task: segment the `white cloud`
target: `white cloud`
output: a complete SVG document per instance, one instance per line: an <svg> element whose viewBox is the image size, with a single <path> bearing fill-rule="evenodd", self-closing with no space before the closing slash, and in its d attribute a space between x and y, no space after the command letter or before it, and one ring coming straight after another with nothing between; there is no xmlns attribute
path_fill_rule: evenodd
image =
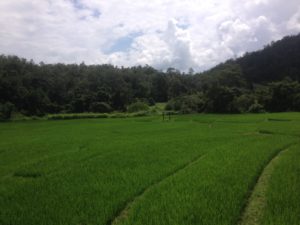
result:
<svg viewBox="0 0 300 225"><path fill-rule="evenodd" d="M292 15L287 24L287 29L295 32L300 32L300 7L299 7L297 12L293 15Z"/></svg>
<svg viewBox="0 0 300 225"><path fill-rule="evenodd" d="M276 40L286 35L300 33L300 10L298 0L289 0L288 4L282 0L226 0L222 1L212 0L203 1L199 0L139 0L135 1L127 0L122 1L116 0L104 1L90 0L0 0L0 53L7 54L16 54L20 56L50 63L56 62L77 63L84 61L89 64L102 63L109 63L126 66L141 64L148 64L160 69L171 67L187 70L191 67L197 70L206 69L231 57L242 55L245 51L251 51L261 48L272 40ZM122 38L136 34L128 44L130 46L121 46L127 43L118 43ZM120 46L120 51L108 51L114 46Z"/></svg>

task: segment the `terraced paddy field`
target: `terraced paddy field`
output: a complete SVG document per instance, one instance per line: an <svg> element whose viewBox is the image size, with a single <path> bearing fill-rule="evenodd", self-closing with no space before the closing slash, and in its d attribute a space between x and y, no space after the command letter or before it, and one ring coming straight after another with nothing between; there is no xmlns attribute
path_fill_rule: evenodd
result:
<svg viewBox="0 0 300 225"><path fill-rule="evenodd" d="M199 115L175 116L169 121L162 121L162 117L153 117L113 119L88 119L57 121L35 121L0 123L0 225L166 225L223 225L246 224L293 225L300 224L300 113L282 113L280 114L234 115Z"/></svg>

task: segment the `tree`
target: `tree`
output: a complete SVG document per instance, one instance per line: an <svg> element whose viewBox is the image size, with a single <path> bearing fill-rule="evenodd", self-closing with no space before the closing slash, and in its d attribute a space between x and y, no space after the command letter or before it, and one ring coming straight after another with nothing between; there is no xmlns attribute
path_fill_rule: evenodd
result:
<svg viewBox="0 0 300 225"><path fill-rule="evenodd" d="M280 82L274 82L269 85L271 96L270 102L269 102L268 106L268 110L272 111L273 112L280 112L284 111L297 110L297 105L296 101L297 97L296 97L300 92L300 85L298 82L292 81L290 79L286 79Z"/></svg>
<svg viewBox="0 0 300 225"><path fill-rule="evenodd" d="M207 112L226 113L234 113L238 112L238 109L234 107L234 106L233 102L236 96L234 90L230 88L221 86L213 86L206 94L207 99L208 97L208 101L206 110Z"/></svg>
<svg viewBox="0 0 300 225"><path fill-rule="evenodd" d="M91 102L90 109L89 111L93 112L102 113L108 113L113 111L112 107L107 103L105 102L93 102L92 104Z"/></svg>
<svg viewBox="0 0 300 225"><path fill-rule="evenodd" d="M5 120L10 119L14 108L14 105L12 103L8 102L4 103L6 104L0 104L0 119Z"/></svg>

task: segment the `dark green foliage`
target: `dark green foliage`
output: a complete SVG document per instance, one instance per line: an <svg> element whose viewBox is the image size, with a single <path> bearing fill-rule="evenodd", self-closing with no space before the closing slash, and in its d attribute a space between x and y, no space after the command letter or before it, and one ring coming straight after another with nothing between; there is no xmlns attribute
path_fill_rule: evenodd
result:
<svg viewBox="0 0 300 225"><path fill-rule="evenodd" d="M250 106L248 112L253 113L260 113L265 112L264 107L256 101L255 103Z"/></svg>
<svg viewBox="0 0 300 225"><path fill-rule="evenodd" d="M192 95L187 95L179 97L173 99L168 102L165 108L166 110L177 111L178 111L184 114L188 113L192 113L203 112L203 111L205 108L206 101L203 96L204 95L198 94L194 94Z"/></svg>
<svg viewBox="0 0 300 225"><path fill-rule="evenodd" d="M108 103L104 102L95 102L91 103L90 107L90 111L92 112L101 113L107 113L112 112L113 109L112 108Z"/></svg>
<svg viewBox="0 0 300 225"><path fill-rule="evenodd" d="M169 111L172 110L179 111L181 108L181 99L177 98L178 99L173 98L175 99L171 99L170 102L169 100L165 107L165 110Z"/></svg>
<svg viewBox="0 0 300 225"><path fill-rule="evenodd" d="M268 105L268 110L271 111L275 112L286 111L295 111L299 110L299 101L300 85L298 82L294 81L286 80L284 80L280 82L272 83L269 85L271 97L270 101Z"/></svg>
<svg viewBox="0 0 300 225"><path fill-rule="evenodd" d="M207 104L206 112L227 113L233 113L238 112L238 110L233 103L234 99L237 94L234 89L228 87L220 86L215 86L211 88L210 88L206 95L209 100Z"/></svg>
<svg viewBox="0 0 300 225"><path fill-rule="evenodd" d="M29 116L40 116L50 113L69 113L126 111L129 105L140 99L152 106L157 102L169 102L168 108L186 113L193 112L232 113L247 112L256 100L266 111L274 112L285 111L300 111L300 35L287 37L280 41L272 43L262 50L252 53L248 53L243 57L220 64L210 70L196 75L191 69L188 74L182 73L174 68L169 68L165 73L148 66L140 66L128 68L121 68L110 65L85 65L84 63L77 65L35 63L15 56L8 56L0 55L0 104L12 103L16 112ZM1 113L2 119L9 118L9 110ZM197 93L202 93L201 100L197 99Z"/></svg>
<svg viewBox="0 0 300 225"><path fill-rule="evenodd" d="M248 85L243 75L241 67L235 62L231 60L230 60L225 63L223 63L217 66L210 70L203 73L198 77L200 84L199 84L202 89L206 90L214 86L217 86L238 87L238 88L247 87Z"/></svg>
<svg viewBox="0 0 300 225"><path fill-rule="evenodd" d="M234 103L233 103L238 111L242 113L244 113L248 112L250 107L255 103L255 100L256 98L254 94L249 94L245 93L235 98Z"/></svg>
<svg viewBox="0 0 300 225"><path fill-rule="evenodd" d="M0 120L5 120L10 119L14 108L14 105L12 103L8 102L7 102L3 104L0 103Z"/></svg>
<svg viewBox="0 0 300 225"><path fill-rule="evenodd" d="M300 110L300 93L298 93L294 95L293 98L293 108L294 110L299 112Z"/></svg>
<svg viewBox="0 0 300 225"><path fill-rule="evenodd" d="M262 50L252 53L247 53L245 56L238 59L237 62L241 67L245 77L247 80L253 83L262 83L281 80L288 76L289 77L295 80L300 80L300 34L294 36L288 36L277 42L273 42Z"/></svg>
<svg viewBox="0 0 300 225"><path fill-rule="evenodd" d="M108 114L100 113L81 113L77 114L59 114L49 115L47 118L50 120L60 120L77 119L85 119L90 118L88 119L101 118L108 118Z"/></svg>
<svg viewBox="0 0 300 225"><path fill-rule="evenodd" d="M133 113L130 115L133 117L141 117L149 115L149 112L147 111L141 111Z"/></svg>
<svg viewBox="0 0 300 225"><path fill-rule="evenodd" d="M128 106L127 111L131 113L134 112L145 111L149 110L149 106L145 103L140 101L136 101L138 102L133 103Z"/></svg>
<svg viewBox="0 0 300 225"><path fill-rule="evenodd" d="M149 106L154 106L156 102L155 101L153 98L149 98L148 102L149 104Z"/></svg>

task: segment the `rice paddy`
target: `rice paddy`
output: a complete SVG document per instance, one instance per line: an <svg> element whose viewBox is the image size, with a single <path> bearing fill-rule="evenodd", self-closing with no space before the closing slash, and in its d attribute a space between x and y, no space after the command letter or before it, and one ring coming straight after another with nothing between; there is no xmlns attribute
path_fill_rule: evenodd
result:
<svg viewBox="0 0 300 225"><path fill-rule="evenodd" d="M6 225L128 225L189 225L196 224L211 225L256 224L293 225L300 224L300 176L299 172L300 168L300 113L279 113L274 114L240 115L200 115L172 116L171 120L163 121L160 116L131 118L100 118L90 119L10 122L0 124L0 225ZM246 216L251 205L260 208L259 212L250 212L250 216ZM272 168L265 179L265 172L270 164ZM257 188L262 198L256 199Z"/></svg>

